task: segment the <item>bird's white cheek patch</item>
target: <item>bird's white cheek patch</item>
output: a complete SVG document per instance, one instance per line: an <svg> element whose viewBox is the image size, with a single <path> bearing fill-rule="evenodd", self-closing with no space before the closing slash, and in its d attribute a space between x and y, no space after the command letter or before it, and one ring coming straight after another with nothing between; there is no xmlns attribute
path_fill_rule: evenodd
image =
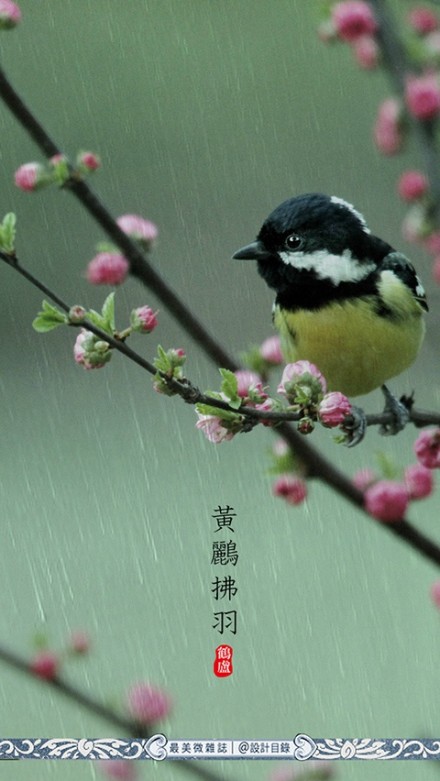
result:
<svg viewBox="0 0 440 781"><path fill-rule="evenodd" d="M337 285L342 282L357 282L367 277L375 268L375 263L360 262L354 258L349 250L345 250L341 255L332 254L324 250L318 250L311 253L283 251L279 253L280 258L285 264L293 267L298 270L313 271L319 279L328 280Z"/></svg>

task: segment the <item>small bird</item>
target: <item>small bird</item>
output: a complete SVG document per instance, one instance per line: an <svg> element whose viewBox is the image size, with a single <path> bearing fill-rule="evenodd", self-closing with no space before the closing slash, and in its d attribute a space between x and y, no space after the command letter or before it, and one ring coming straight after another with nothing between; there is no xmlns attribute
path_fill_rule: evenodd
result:
<svg viewBox="0 0 440 781"><path fill-rule="evenodd" d="M315 193L309 193L288 199L276 208L264 222L256 240L235 253L233 259L257 261L259 273L276 294L273 310L273 321L280 335L283 354L287 362L305 359L317 365L327 380L328 388L350 396L367 394L401 372L413 363L419 351L425 332L423 313L428 310L424 289L410 261L384 241L371 234L364 218L351 204L338 197ZM389 391L385 386L384 391L389 405Z"/></svg>

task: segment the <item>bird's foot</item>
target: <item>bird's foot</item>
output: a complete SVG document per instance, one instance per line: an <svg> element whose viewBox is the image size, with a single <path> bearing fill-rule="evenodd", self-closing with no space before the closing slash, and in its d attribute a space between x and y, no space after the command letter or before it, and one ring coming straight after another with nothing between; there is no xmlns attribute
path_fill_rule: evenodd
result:
<svg viewBox="0 0 440 781"><path fill-rule="evenodd" d="M381 435L394 435L400 432L410 420L410 412L413 402L413 397L402 396L399 400L392 394L386 385L382 385L381 389L385 397L385 403L384 412L392 415L391 421L381 425L379 431Z"/></svg>
<svg viewBox="0 0 440 781"><path fill-rule="evenodd" d="M352 406L350 414L350 422L344 422L341 428L344 434L345 439L343 443L347 447L353 447L359 444L363 439L365 435L367 426L367 421L366 416L362 408L354 406Z"/></svg>

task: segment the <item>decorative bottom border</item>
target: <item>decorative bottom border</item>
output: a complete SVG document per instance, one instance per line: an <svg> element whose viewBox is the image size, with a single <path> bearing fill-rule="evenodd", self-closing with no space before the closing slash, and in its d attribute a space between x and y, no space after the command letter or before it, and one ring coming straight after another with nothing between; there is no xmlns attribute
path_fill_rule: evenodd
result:
<svg viewBox="0 0 440 781"><path fill-rule="evenodd" d="M303 761L308 760L440 760L440 739L388 738L314 738L300 732L293 739L281 740L260 740L184 739L168 740L164 734L156 734L147 739L124 739L110 738L106 739L28 738L0 738L0 760L40 759L69 760L104 760L108 759L137 760L291 760Z"/></svg>

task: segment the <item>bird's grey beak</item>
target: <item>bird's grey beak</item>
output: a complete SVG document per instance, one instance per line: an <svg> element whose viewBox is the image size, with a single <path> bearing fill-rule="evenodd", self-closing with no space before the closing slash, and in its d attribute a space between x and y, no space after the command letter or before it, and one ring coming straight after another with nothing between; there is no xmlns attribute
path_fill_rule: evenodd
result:
<svg viewBox="0 0 440 781"><path fill-rule="evenodd" d="M272 255L264 246L261 241L257 240L247 245L239 250L233 255L233 259L248 260L260 260L269 259Z"/></svg>

